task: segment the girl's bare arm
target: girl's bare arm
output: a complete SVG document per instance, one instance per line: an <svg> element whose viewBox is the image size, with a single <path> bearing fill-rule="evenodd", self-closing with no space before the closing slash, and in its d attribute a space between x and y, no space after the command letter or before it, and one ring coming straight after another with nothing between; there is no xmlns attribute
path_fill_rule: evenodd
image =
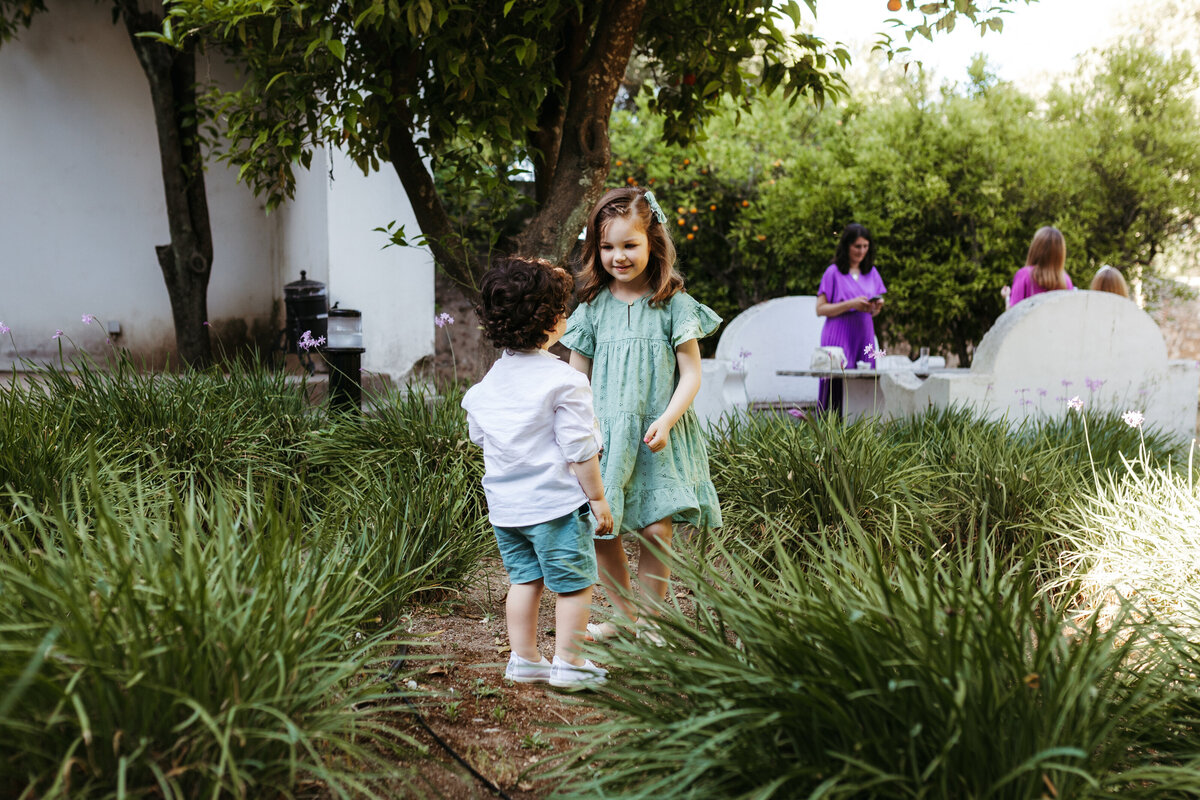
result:
<svg viewBox="0 0 1200 800"><path fill-rule="evenodd" d="M646 433L644 440L652 452L660 452L666 445L670 431L691 405L701 386L701 360L697 339L691 339L679 345L676 350L679 380L667 408L662 415L651 424Z"/></svg>
<svg viewBox="0 0 1200 800"><path fill-rule="evenodd" d="M590 381L590 376L592 365L591 359L572 350L569 360L569 365L586 375Z"/></svg>

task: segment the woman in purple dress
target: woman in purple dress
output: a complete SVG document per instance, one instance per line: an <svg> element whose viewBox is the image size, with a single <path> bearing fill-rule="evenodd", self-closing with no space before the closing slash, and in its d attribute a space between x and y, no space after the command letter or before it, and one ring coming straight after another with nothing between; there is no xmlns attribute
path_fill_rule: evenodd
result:
<svg viewBox="0 0 1200 800"><path fill-rule="evenodd" d="M883 308L883 295L887 290L875 266L875 245L868 229L861 224L851 223L844 229L838 244L834 261L825 271L819 286L816 307L816 314L826 318L820 340L822 346L837 346L842 348L847 360L846 367L853 368L859 360L875 364L873 352L867 352L868 344L874 351L875 339L873 319ZM822 410L833 409L841 413L842 395L841 379L821 379L819 386L819 405Z"/></svg>

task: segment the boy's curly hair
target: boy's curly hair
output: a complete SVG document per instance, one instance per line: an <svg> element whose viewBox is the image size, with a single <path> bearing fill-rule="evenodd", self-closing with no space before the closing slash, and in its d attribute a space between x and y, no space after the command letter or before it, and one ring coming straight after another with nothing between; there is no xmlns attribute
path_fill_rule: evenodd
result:
<svg viewBox="0 0 1200 800"><path fill-rule="evenodd" d="M482 323L485 337L496 347L514 351L536 349L548 340L547 332L552 329L561 315L567 313L573 289L573 279L567 271L543 259L530 259L512 256L497 259L482 279L480 301L474 310Z"/></svg>

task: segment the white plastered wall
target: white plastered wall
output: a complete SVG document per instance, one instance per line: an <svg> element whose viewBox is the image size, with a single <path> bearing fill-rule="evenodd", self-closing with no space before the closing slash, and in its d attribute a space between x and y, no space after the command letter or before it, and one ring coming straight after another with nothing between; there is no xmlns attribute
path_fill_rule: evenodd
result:
<svg viewBox="0 0 1200 800"><path fill-rule="evenodd" d="M0 369L8 369L17 355L37 361L56 356L59 343L50 338L60 327L79 348L99 353L106 349L103 332L80 322L84 313L122 325L117 343L156 364L175 348L169 302L154 248L169 241L157 145L148 86L122 25L113 25L108 5L53 0L21 37L0 47L0 320L11 328L12 338L0 336ZM282 323L282 286L308 269L310 278L328 282L332 298L363 311L368 344L363 366L398 379L419 359L432 353L433 259L421 249L379 251L384 238L370 229L394 219L414 232L415 221L395 175L389 171L365 177L352 164L334 162L336 181L329 181L328 160L319 153L311 172L301 173L295 202L268 216L246 185L237 183L235 171L211 159L206 180L214 240L214 265L208 293L209 318L216 328L268 329ZM200 65L201 71L226 69L218 63Z"/></svg>

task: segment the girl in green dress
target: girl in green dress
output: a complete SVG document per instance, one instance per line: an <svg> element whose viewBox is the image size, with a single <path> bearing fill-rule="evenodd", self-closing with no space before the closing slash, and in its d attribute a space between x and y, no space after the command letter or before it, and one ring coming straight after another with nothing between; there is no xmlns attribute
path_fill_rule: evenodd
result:
<svg viewBox="0 0 1200 800"><path fill-rule="evenodd" d="M624 624L637 620L637 609L629 599L632 586L620 533L637 533L640 545L638 580L644 599L666 599L671 571L664 557L670 548L674 521L709 530L722 524L718 500L710 477L703 431L691 406L702 382L698 339L715 331L721 318L683 291L684 281L674 268L675 250L663 214L652 193L637 187L609 190L590 214L583 251L578 294L580 304L571 316L562 343L572 351L570 364L590 377L604 445L601 460L603 482L614 518L614 534L595 540L601 582ZM589 625L591 637L600 640L616 633L615 624Z"/></svg>

